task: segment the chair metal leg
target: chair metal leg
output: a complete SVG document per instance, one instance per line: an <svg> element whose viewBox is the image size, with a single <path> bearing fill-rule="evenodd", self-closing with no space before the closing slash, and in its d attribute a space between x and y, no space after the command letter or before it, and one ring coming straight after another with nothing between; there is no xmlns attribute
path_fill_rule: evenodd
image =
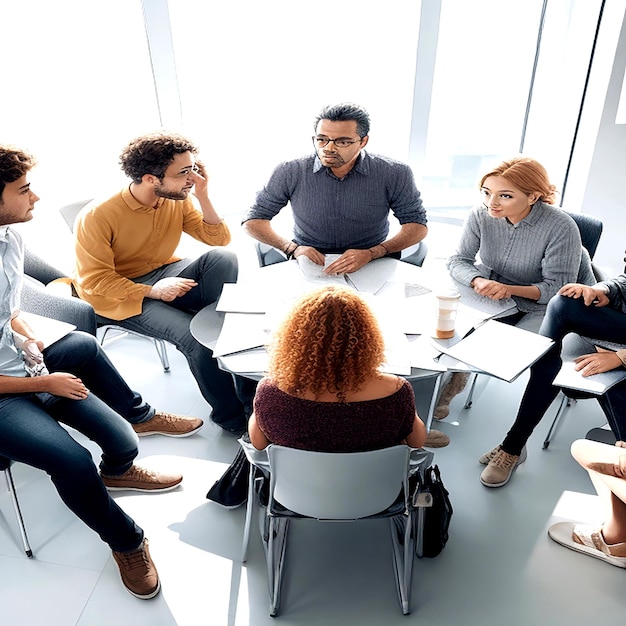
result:
<svg viewBox="0 0 626 626"><path fill-rule="evenodd" d="M473 377L469 392L467 397L463 409L467 409L471 408L473 401L473 396L478 376L478 373L473 373Z"/></svg>
<svg viewBox="0 0 626 626"><path fill-rule="evenodd" d="M543 443L542 449L547 449L551 442L552 438L556 433L562 422L566 411L576 400L567 396L562 393L562 399L554 419Z"/></svg>
<svg viewBox="0 0 626 626"><path fill-rule="evenodd" d="M248 495L243 537L242 554L241 559L244 563L247 559L251 524L255 500L255 480L263 480L260 478L255 478L255 466L251 465L249 473L248 490Z"/></svg>
<svg viewBox="0 0 626 626"><path fill-rule="evenodd" d="M164 370L166 373L170 371L170 367L169 360L167 352L167 347L165 341L161 339L153 338L155 347L156 350Z"/></svg>
<svg viewBox="0 0 626 626"><path fill-rule="evenodd" d="M100 343L103 346L108 332L112 330L153 340L156 351L165 373L170 372L170 365L167 350L167 343L163 339L151 337L125 328L113 325L108 325L104 327Z"/></svg>
<svg viewBox="0 0 626 626"><path fill-rule="evenodd" d="M414 532L412 521L413 517L411 513L394 517L389 520L392 544L394 569L397 586L398 595L402 611L406 615L410 613L410 602L413 564L415 547Z"/></svg>
<svg viewBox="0 0 626 626"><path fill-rule="evenodd" d="M10 494L16 515L23 545L24 550L27 557L32 558L33 554L29 541L26 530L14 483L11 468L9 467L4 470L8 490Z"/></svg>
<svg viewBox="0 0 626 626"><path fill-rule="evenodd" d="M270 597L270 616L274 617L278 614L284 565L288 529L290 520L286 518L269 517L269 523L267 541L267 549L266 553L267 561L268 580Z"/></svg>

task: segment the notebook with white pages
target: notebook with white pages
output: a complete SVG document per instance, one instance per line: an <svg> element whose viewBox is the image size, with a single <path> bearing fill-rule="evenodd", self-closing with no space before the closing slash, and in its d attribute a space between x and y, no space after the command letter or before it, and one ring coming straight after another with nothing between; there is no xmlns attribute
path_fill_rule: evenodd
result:
<svg viewBox="0 0 626 626"><path fill-rule="evenodd" d="M551 339L523 329L494 320L487 320L456 343L450 346L437 340L432 340L439 348L441 352L470 365L474 368L506 381L511 382L532 365L550 348L553 343Z"/></svg>

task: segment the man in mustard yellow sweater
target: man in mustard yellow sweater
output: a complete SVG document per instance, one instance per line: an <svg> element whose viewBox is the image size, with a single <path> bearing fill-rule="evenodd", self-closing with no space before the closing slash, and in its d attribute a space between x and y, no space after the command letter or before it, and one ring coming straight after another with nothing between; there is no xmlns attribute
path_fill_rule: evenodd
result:
<svg viewBox="0 0 626 626"><path fill-rule="evenodd" d="M236 255L230 251L211 249L196 259L182 259L174 255L183 232L210 246L226 246L231 240L229 229L212 205L208 195L208 181L204 166L196 159L197 149L188 139L176 134L160 132L139 137L129 143L120 156L121 168L131 180L130 185L106 201L89 205L81 211L75 226L76 266L74 285L78 295L92 305L102 322L113 322L122 327L171 342L185 355L203 396L211 406L213 421L224 429L238 434L244 431L251 410L255 384L220 370L209 349L197 342L190 333L190 321L196 312L218 299L225 282L237 282L238 268ZM199 210L189 195L191 191L196 198Z"/></svg>

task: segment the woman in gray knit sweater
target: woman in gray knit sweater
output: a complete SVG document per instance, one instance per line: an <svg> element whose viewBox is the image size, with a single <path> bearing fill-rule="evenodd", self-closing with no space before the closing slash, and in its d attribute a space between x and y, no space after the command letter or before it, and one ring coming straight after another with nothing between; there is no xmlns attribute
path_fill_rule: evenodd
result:
<svg viewBox="0 0 626 626"><path fill-rule="evenodd" d="M571 217L553 205L556 200L556 190L543 166L535 160L527 157L517 157L502 163L482 177L479 186L483 199L482 204L471 209L465 223L456 253L448 259L447 266L452 277L462 284L471 286L477 294L496 300L512 297L517 306L517 312L499 320L535 332L539 330L548 302L564 284L571 282L590 284L595 282L589 255L582 247L579 229ZM435 418L444 419L449 413L449 401L465 387L468 374L454 374L443 389L435 413Z"/></svg>
<svg viewBox="0 0 626 626"><path fill-rule="evenodd" d="M591 284L595 282L589 258L583 251L578 227L571 217L553 205L555 201L555 186L551 184L543 166L533 159L518 157L503 163L482 177L479 187L484 201L481 205L472 209L465 223L456 254L449 258L447 266L453 279L473 288L476 293L495 300L512 297L517 304L518 312L505 321L535 332L539 329L548 302L564 284L572 282Z"/></svg>

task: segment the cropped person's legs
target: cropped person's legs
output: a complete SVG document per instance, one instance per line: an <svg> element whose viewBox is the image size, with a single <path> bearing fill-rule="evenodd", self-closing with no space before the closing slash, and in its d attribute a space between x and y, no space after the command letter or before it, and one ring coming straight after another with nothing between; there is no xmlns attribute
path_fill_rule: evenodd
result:
<svg viewBox="0 0 626 626"><path fill-rule="evenodd" d="M626 449L588 440L578 440L573 443L571 451L575 459L587 470L597 492L605 507L606 517L602 526L569 522L558 522L548 529L549 536L556 542L574 551L588 555L617 567L626 568L626 480Z"/></svg>
<svg viewBox="0 0 626 626"><path fill-rule="evenodd" d="M109 419L112 411L92 395L82 401L66 401L49 408L36 396L14 396L0 400L0 453L12 459L40 469L49 474L63 502L88 526L92 529L114 550L123 552L137 549L143 539L143 532L135 523L110 497L100 477L90 452L73 439L69 433L57 422L50 412L63 413L63 405L73 402L75 406L68 417L68 423L82 431L85 425L86 434L103 447L103 460L112 471L121 473L130 467L137 454L136 437L129 425L116 415L116 425Z"/></svg>
<svg viewBox="0 0 626 626"><path fill-rule="evenodd" d="M619 341L624 334L626 318L623 314L606 307L586 307L583 300L570 298L563 296L555 296L549 303L539 333L554 340L556 344L530 369L530 378L520 404L516 418L511 428L500 446L479 458L480 462L487 465L481 476L481 482L488 487L499 487L506 484L515 470L526 458L524 447L532 433L560 391L552 383L562 364L560 353L563 339L569 332L609 341Z"/></svg>
<svg viewBox="0 0 626 626"><path fill-rule="evenodd" d="M621 381L598 398L598 400L606 416L612 431L618 441L626 441L626 381Z"/></svg>
<svg viewBox="0 0 626 626"><path fill-rule="evenodd" d="M502 448L511 455L519 455L526 442L556 396L559 390L551 384L562 365L560 354L563 339L570 331L584 336L611 341L618 341L623 338L626 327L626 315L606 307L586 307L581 299L575 299L562 296L557 296L550 301L539 334L552 338L555 342L554 346L532 367L529 382L522 398L516 419L502 444Z"/></svg>
<svg viewBox="0 0 626 626"><path fill-rule="evenodd" d="M44 351L44 358L50 371L70 372L79 377L87 387L110 407L132 424L134 429L140 436L158 434L176 437L185 437L197 431L203 424L202 419L185 417L157 411L144 401L139 393L131 390L109 359L97 340L92 336L84 333L74 332L54 344Z"/></svg>

